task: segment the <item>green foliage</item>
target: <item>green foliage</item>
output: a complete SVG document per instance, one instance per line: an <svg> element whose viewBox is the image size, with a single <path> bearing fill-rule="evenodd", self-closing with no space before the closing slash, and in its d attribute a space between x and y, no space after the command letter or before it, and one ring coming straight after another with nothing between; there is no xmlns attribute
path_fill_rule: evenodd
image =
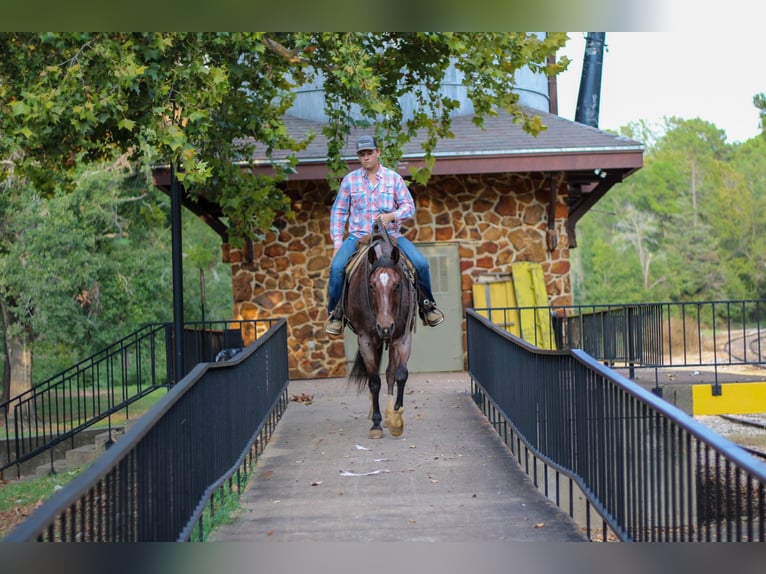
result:
<svg viewBox="0 0 766 574"><path fill-rule="evenodd" d="M500 108L513 115L532 134L544 129L538 118L523 114L513 91L515 71L525 66L552 76L566 68L567 59L551 64L547 58L566 42L566 34L552 33L543 38L524 33L173 33L0 33L0 159L17 152L16 168L39 193L52 194L57 187L72 188L76 166L84 162L108 160L128 152L132 161L174 163L185 188L194 195L204 195L219 204L231 226L231 242L236 245L244 238L256 238L271 226L276 214L289 214L289 202L278 186L285 170L295 165L294 153L310 143L289 137L283 116L295 98L294 87L307 83L324 82L330 180L335 183L346 168L340 152L352 127L375 125L376 134L385 145L388 163L397 163L403 143L422 132L427 166L414 175L419 182L428 178L437 138L450 136L450 114L457 102L439 95L440 83L450 62L463 74L479 123ZM275 173L272 177L243 176L232 161L250 162L256 147L274 161ZM408 93L418 102L418 113L405 121L398 99Z"/></svg>
<svg viewBox="0 0 766 574"><path fill-rule="evenodd" d="M754 95L753 102L754 106L759 110L759 114L761 126L761 134L766 138L766 94L762 93Z"/></svg>
<svg viewBox="0 0 766 574"><path fill-rule="evenodd" d="M288 134L284 115L295 99L294 87L314 83L324 87L330 181L335 184L346 168L341 152L352 128L373 126L386 151L386 162L396 164L404 144L416 135L424 138L425 167L413 175L417 181L426 182L433 164L433 152L438 138L451 136L450 117L458 102L440 95L440 83L451 62L462 73L480 123L501 108L514 116L532 134L544 129L538 118L524 115L516 102L514 73L523 66L552 76L567 67L567 59L552 63L548 59L566 40L565 34L487 33L6 33L0 33L0 219L0 293L7 337L23 334L34 343L36 380L53 373L148 322L172 319L171 242L167 199L149 184L144 175L154 163L172 164L191 198L204 198L220 205L232 245L261 237L278 216L290 216L290 203L280 186L286 171L296 166L295 153L307 146L315 134L300 142ZM187 320L227 318L231 312L230 269L220 266L220 243L200 221L184 217L184 313ZM244 172L256 153L270 159L275 173L264 177ZM399 98L414 96L418 112L405 121Z"/></svg>
<svg viewBox="0 0 766 574"><path fill-rule="evenodd" d="M171 239L169 198L153 186L143 175L113 165L80 172L70 193L55 193L47 200L29 188L20 188L4 196L12 205L5 213L5 248L0 257L0 285L14 320L9 329L25 329L33 334L36 381L46 378L123 337L147 323L172 321L173 298L172 291ZM225 320L231 316L232 305L230 268L221 262L220 239L205 223L185 212L183 217L184 299L186 321L201 319L200 268L205 271L206 315L207 320Z"/></svg>
<svg viewBox="0 0 766 574"><path fill-rule="evenodd" d="M576 303L644 302L760 298L766 293L766 246L762 238L766 232L766 139L758 137L739 145L727 144L723 131L700 119L686 120L671 118L666 120L663 133L653 134L642 121L623 128L622 134L642 139L646 148L644 167L623 183L616 186L578 223L578 248L574 253L574 282Z"/></svg>

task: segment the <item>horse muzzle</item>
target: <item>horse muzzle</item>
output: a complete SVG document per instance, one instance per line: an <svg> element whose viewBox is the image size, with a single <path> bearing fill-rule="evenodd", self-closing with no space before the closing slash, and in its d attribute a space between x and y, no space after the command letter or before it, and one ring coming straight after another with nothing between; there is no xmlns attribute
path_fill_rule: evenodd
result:
<svg viewBox="0 0 766 574"><path fill-rule="evenodd" d="M390 341L393 335L394 329L394 324L392 323L388 326L381 326L380 324L376 324L376 331L378 335L382 340L386 341Z"/></svg>

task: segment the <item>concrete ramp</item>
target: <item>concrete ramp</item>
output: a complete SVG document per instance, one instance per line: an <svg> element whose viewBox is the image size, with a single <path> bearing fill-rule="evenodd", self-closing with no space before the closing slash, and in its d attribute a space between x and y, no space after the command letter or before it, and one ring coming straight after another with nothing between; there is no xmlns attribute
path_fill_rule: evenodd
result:
<svg viewBox="0 0 766 574"><path fill-rule="evenodd" d="M404 434L400 438L367 439L369 397L348 386L343 378L291 382L288 391L293 398L255 470L255 475L242 497L243 510L232 523L219 528L211 534L210 541L253 542L401 542L586 541L585 537L574 522L536 489L471 399L469 375L461 373L412 374L406 388Z"/></svg>

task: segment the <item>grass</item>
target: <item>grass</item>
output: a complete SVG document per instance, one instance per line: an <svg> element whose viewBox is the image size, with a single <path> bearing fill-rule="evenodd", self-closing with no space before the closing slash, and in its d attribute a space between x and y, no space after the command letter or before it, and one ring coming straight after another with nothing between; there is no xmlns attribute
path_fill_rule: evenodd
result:
<svg viewBox="0 0 766 574"><path fill-rule="evenodd" d="M50 475L40 479L9 482L0 482L0 539L19 524L37 508L78 475L84 469L78 468L70 471Z"/></svg>
<svg viewBox="0 0 766 574"><path fill-rule="evenodd" d="M60 489L82 472L83 468L78 468L74 470L50 475L42 478L17 481L0 482L0 539L9 532ZM222 525L228 524L235 520L242 507L240 501L241 493L238 488L236 478L234 477L214 493L201 517L202 538L205 542L213 530ZM167 389L159 389L131 405L129 413L131 421L145 413L166 394ZM249 466L248 472L242 471L241 483L243 491L255 472L256 463ZM112 426L119 426L125 423L127 413L123 410L112 416ZM198 523L191 536L191 541L200 541L200 524Z"/></svg>
<svg viewBox="0 0 766 574"><path fill-rule="evenodd" d="M39 506L79 474L84 469L78 468L74 470L53 474L42 478L17 481L0 481L0 539L33 512ZM122 409L111 416L111 426L123 426L129 418L133 421L144 414L166 394L167 388L160 388L145 396L134 403L127 409ZM95 424L93 428L107 427L105 420Z"/></svg>
<svg viewBox="0 0 766 574"><path fill-rule="evenodd" d="M2 487L2 497L0 497L0 512L6 512L18 506L34 505L48 499L81 472L81 467L74 470L53 474L38 479L7 482Z"/></svg>
<svg viewBox="0 0 766 574"><path fill-rule="evenodd" d="M134 420L144 414L166 394L168 390L165 386L153 391L149 394L141 398L126 408L116 412L111 417L111 426L123 426L128 419ZM95 426L98 428L101 423Z"/></svg>
<svg viewBox="0 0 766 574"><path fill-rule="evenodd" d="M211 533L220 526L233 523L239 514L242 508L240 500L242 494L238 489L235 480L231 485L227 484L216 490L201 517L202 541L207 541ZM242 475L243 491L254 474L254 469L256 465L252 465L248 473ZM190 541L200 541L200 525L199 521L193 530Z"/></svg>

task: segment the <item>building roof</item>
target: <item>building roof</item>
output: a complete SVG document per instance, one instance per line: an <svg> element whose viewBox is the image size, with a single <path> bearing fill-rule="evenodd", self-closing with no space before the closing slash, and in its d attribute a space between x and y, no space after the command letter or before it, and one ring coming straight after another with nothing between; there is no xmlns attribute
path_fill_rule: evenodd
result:
<svg viewBox="0 0 766 574"><path fill-rule="evenodd" d="M436 159L433 174L483 173L544 171L549 172L615 169L633 171L641 167L643 162L643 147L639 142L565 119L557 115L522 106L526 113L538 115L547 128L535 136L529 134L505 112L485 119L483 129L473 124L473 116L459 116L452 119L453 137L439 140L433 155ZM327 141L319 122L288 116L286 122L289 133L295 137L303 137L311 131L316 136L306 149L295 154L298 160L297 172L290 179L316 179L326 177ZM409 167L422 166L424 134L419 134L404 146L399 171L406 175ZM342 152L344 156L353 162L356 158L353 143L358 135L369 131L357 130L351 133ZM269 163L262 148L257 148L254 157L256 164L265 170Z"/></svg>
<svg viewBox="0 0 766 574"><path fill-rule="evenodd" d="M525 113L539 115L546 128L536 136L529 135L507 112L485 118L483 129L473 124L473 116L458 116L452 119L453 137L439 140L433 154L436 160L432 174L445 175L536 172L564 179L568 187L569 207L567 222L572 247L576 244L574 229L577 221L611 188L643 165L643 146L639 142L532 108L521 106ZM311 132L315 137L305 149L296 153L297 169L287 177L292 180L325 180L327 176L327 139L322 133L323 123L286 115L286 127L293 138L302 139ZM183 204L204 219L223 237L227 237L227 226L220 220L220 207L200 196L192 201L184 192ZM425 135L420 133L403 146L403 154L397 169L404 176L424 164L422 145ZM272 161L267 157L263 146L257 146L248 168L257 173L272 173ZM355 138L370 131L359 129L350 134L341 154L351 162L357 161L354 146ZM170 170L166 166L154 168L155 185L166 191L170 189ZM272 160L284 159L286 153L275 152Z"/></svg>

